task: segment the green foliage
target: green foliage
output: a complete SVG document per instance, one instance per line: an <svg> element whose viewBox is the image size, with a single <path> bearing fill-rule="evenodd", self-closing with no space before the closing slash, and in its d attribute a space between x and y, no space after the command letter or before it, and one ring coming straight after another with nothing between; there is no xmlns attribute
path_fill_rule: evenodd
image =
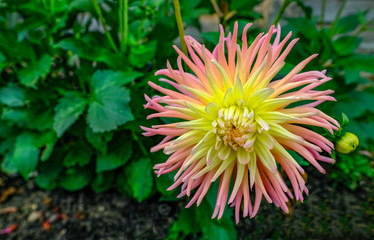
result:
<svg viewBox="0 0 374 240"><path fill-rule="evenodd" d="M153 189L153 185L152 166L151 162L149 158L141 158L140 160L134 161L124 170L125 181L123 187L126 192L131 194L139 202L140 202L147 198L151 195Z"/></svg>
<svg viewBox="0 0 374 240"><path fill-rule="evenodd" d="M140 202L152 196L165 200L176 200L177 191L166 191L173 182L173 173L156 178L152 168L154 163L166 160L164 154L150 154L147 149L156 144L156 140L141 137L139 125L160 125L159 119L145 122L145 116L150 113L143 108L145 91L152 91L147 85L147 81L155 79L154 74L157 69L165 68L167 59L175 59L175 53L171 46L178 37L172 1L129 1L128 38L123 40L124 20L118 14L118 1L98 0L105 24L101 19L91 0L72 0L36 1L6 0L1 3L0 35L0 169L7 173L20 173L26 180L33 176L37 185L46 189L63 188L69 191L74 191L90 186L96 193L115 188ZM355 51L361 44L360 33L370 29L370 20L366 20L366 11L338 19L331 28L320 29L309 8L300 0L296 2L305 13L305 17L288 19L288 25L282 28L282 35L292 29L294 36L302 38L286 59L287 63L277 76L282 77L303 59L315 53L320 54L306 69L327 69L327 75L335 78L321 87L336 90L335 96L338 102L333 105L324 102L320 109L338 119L343 111L342 127L360 137L360 155L358 150L348 155L336 154L336 165L331 175L354 190L363 179L373 180L372 153L371 144L374 140L374 108L370 103L374 102L374 92L371 79L374 72L374 56ZM178 239L192 237L204 239L236 239L236 233L232 218L232 210L226 209L223 218L218 221L210 219L215 204L217 188L208 192L207 198L199 208L183 209L170 231L169 239ZM262 16L253 9L261 0L226 0L217 5L220 9L219 19L225 29L230 29L237 20L241 30L247 22L253 22ZM186 28L200 30L199 16L216 12L210 1L180 1L182 15ZM219 32L199 33L208 49L218 42ZM299 154L289 151L300 165L310 165ZM247 34L250 42L258 32L264 31L253 26ZM333 136L325 134L333 143L339 138L340 130ZM175 68L176 62L170 61Z"/></svg>
<svg viewBox="0 0 374 240"><path fill-rule="evenodd" d="M226 209L221 219L219 220L212 220L211 216L214 210L217 194L218 184L214 184L214 187L209 190L205 198L199 207L193 206L191 208L187 208L183 209L178 218L176 222L175 221L170 230L168 238L169 240L180 239L184 239L191 235L193 236L202 235L200 239L214 239L227 240L236 239L236 232L234 222L232 221L233 209Z"/></svg>
<svg viewBox="0 0 374 240"><path fill-rule="evenodd" d="M357 52L362 40L359 36L363 31L367 30L371 20L366 20L367 11L339 18L331 24L331 28L317 29L316 20L306 18L288 19L288 29L293 30L296 35L303 38L294 49L294 54L287 60L295 66L302 59L314 53L320 53L317 59L308 64L308 69L327 69L327 75L333 77L333 81L325 84L325 88L329 87L337 91L334 95L338 102L333 103L325 103L321 105L321 109L329 115L337 119L344 113L341 123L341 128L333 136L328 133L325 134L328 139L334 142L339 140L343 129L356 135L359 139L359 148L371 154L372 150L368 149L374 138L374 107L370 103L374 101L374 87L366 77L374 75L374 59L372 55ZM333 153L333 157L336 158L336 164L332 171L332 177L341 182L352 189L357 188L363 179L372 179L373 171L373 167L370 163L370 157L362 155L357 150L348 155ZM301 165L301 159L295 158Z"/></svg>
<svg viewBox="0 0 374 240"><path fill-rule="evenodd" d="M362 181L374 181L374 170L371 165L369 157L361 154L356 153L352 153L347 155L342 154L338 154L338 160L335 167L339 169L332 171L331 177L337 181L344 184L353 190L357 189L360 185Z"/></svg>
<svg viewBox="0 0 374 240"><path fill-rule="evenodd" d="M128 45L123 45L123 39L117 37L124 20L117 14L118 2L98 0L98 3L110 35L116 45L121 47L121 51L115 51L103 29L103 23L91 0L73 0L43 1L29 1L25 3L17 1L5 1L1 4L2 16L0 20L0 70L1 74L0 91L0 162L1 170L8 173L19 173L28 180L32 172L36 174L35 181L41 188L52 189L60 187L73 192L89 185L95 192L101 192L117 186L120 191L126 188L126 193L140 202L154 193L152 164L147 151L154 143L148 140L145 147L142 138L137 138L136 143L131 136L140 136L139 122L144 122L145 112L142 106L144 89L147 83L144 79L154 79L154 70L165 66L166 57L172 52L169 44L179 35L174 21L165 20L174 18L171 12L164 17L163 1L129 2L136 11L129 11L129 28ZM167 34L159 31L160 27L169 30ZM195 23L197 15L190 18ZM122 181L122 185L113 184ZM131 101L135 95L136 102Z"/></svg>
<svg viewBox="0 0 374 240"><path fill-rule="evenodd" d="M75 122L76 122L85 109L87 103L85 99L78 93L72 92L67 92L65 96L59 99L59 104L54 108L56 113L54 117L53 128L56 132L60 138L64 132Z"/></svg>

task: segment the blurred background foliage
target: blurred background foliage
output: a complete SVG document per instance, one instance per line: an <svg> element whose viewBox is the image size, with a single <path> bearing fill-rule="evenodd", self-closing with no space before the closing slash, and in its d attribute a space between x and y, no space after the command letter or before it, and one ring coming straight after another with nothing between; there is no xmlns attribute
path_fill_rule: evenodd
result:
<svg viewBox="0 0 374 240"><path fill-rule="evenodd" d="M10 174L19 174L27 180L32 179L40 188L51 189L59 187L72 191L88 187L99 193L114 188L140 202L156 194L161 201L175 201L177 193L165 191L171 184L173 175L156 177L152 170L153 164L167 160L163 153L149 153L150 147L158 143L160 139L143 138L139 125L149 126L161 122L145 119L150 112L144 109L144 92L151 96L155 92L148 86L147 81L156 81L155 71L165 67L167 58L175 68L176 54L171 45L180 45L172 1L164 0L32 0L2 0L0 4L0 156L1 171ZM372 53L360 53L361 33L373 30L371 26L374 20L367 17L369 10L342 17L339 10L333 22L325 25L323 18L313 15L312 9L301 0L285 0L296 5L304 12L302 17L282 19L282 36L293 31L293 37L301 39L286 60L287 64L277 76L278 79L302 60L315 53L319 53L318 57L307 66L306 70L325 70L334 80L322 85L322 89L334 89L337 103L325 103L321 105L322 110L343 122L342 113L346 114L351 122L337 135L328 137L337 142L342 131L355 132L361 143L356 151L347 155L337 153L335 165L329 174L339 183L355 191L363 182L373 180L374 102L373 76L374 72L374 57ZM258 33L266 30L268 24L264 23L264 13L259 6L263 1L253 0L188 1L180 0L181 12L186 32L196 38L210 48L218 42L218 23L222 24L229 32L236 20L241 30L247 22L255 22L247 36L252 41ZM169 239L182 239L188 236L200 236L204 239L235 239L236 233L229 209L221 221L208 221L214 207L216 195L212 189L200 208L183 209L179 217L170 230ZM302 165L309 164L297 156Z"/></svg>

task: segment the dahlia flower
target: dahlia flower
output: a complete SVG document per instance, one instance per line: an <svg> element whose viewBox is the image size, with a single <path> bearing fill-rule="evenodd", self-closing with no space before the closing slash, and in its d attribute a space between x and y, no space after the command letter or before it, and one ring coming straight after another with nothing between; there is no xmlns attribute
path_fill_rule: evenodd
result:
<svg viewBox="0 0 374 240"><path fill-rule="evenodd" d="M162 94L151 98L145 95L147 103L144 107L158 111L148 116L148 119L159 117L180 118L180 122L152 126L151 128L142 127L145 136L164 135L164 139L150 150L154 152L162 149L165 154L170 155L167 161L154 166L158 175L165 174L177 170L171 190L181 185L181 192L178 197L191 196L188 207L195 203L200 204L213 182L219 181L219 188L214 212L212 218L221 218L227 203L235 207L236 223L242 208L243 217L254 217L258 211L262 197L279 207L285 212L289 212L286 202L292 197L303 202L303 193L309 194L302 175L304 171L287 150L295 151L317 168L322 173L326 173L318 161L333 163L333 159L322 155L323 150L329 154L334 146L328 139L304 126L315 126L324 128L331 132L339 127L338 122L314 107L325 101L336 101L331 95L332 90L319 91L314 89L332 78L325 77L325 71L300 72L317 54L311 56L301 62L283 78L274 79L285 63L285 58L299 39L294 39L287 44L293 33L289 33L281 42L281 27L272 26L266 34L262 33L256 37L252 44L247 47L247 31L251 24L244 28L241 47L237 42L238 26L236 22L233 33L225 37L221 25L219 42L212 53L190 36L185 36L190 58L174 47L179 56L177 60L178 69L173 69L168 61L166 69L159 70L155 74L167 76L159 80L170 85L174 90L167 89L149 81L150 86ZM287 176L293 189L293 194L283 179L282 175ZM192 71L183 70L182 60ZM307 100L293 107L289 104Z"/></svg>

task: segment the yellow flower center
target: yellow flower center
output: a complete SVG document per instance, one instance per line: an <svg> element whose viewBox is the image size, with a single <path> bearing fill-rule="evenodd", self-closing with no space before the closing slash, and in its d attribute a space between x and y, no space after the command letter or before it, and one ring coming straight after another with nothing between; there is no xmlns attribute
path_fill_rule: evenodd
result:
<svg viewBox="0 0 374 240"><path fill-rule="evenodd" d="M255 142L257 126L256 122L254 120L254 115L253 111L244 106L231 106L227 108L222 108L219 110L217 118L212 122L213 128L213 133L217 134L218 138L216 139L223 142L225 146L230 145L236 152L240 146L245 149L250 152L253 150L252 144Z"/></svg>

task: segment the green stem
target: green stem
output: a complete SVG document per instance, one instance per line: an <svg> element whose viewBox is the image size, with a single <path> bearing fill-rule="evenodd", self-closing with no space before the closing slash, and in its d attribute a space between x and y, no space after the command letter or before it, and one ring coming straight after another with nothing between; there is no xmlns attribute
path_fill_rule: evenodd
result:
<svg viewBox="0 0 374 240"><path fill-rule="evenodd" d="M93 4L94 7L98 15L100 20L103 25L103 26L105 33L106 36L111 46L115 52L119 52L119 50L114 41L108 30L106 22L104 18L100 7L98 3L98 0L92 0Z"/></svg>
<svg viewBox="0 0 374 240"><path fill-rule="evenodd" d="M356 37L368 28L368 26L369 26L374 23L374 18L370 20L364 24L360 26L360 27L353 36Z"/></svg>
<svg viewBox="0 0 374 240"><path fill-rule="evenodd" d="M50 7L51 11L51 15L53 15L55 11L55 0L51 0L51 6Z"/></svg>
<svg viewBox="0 0 374 240"><path fill-rule="evenodd" d="M175 10L175 14L178 28L181 44L183 53L187 56L188 56L187 47L184 38L184 32L183 23L180 11L180 7L179 0L173 0L173 2Z"/></svg>
<svg viewBox="0 0 374 240"><path fill-rule="evenodd" d="M288 6L291 2L291 0L284 0L283 4L282 4L281 8L278 13L275 19L272 24L273 25L277 25L282 16L283 16L284 12Z"/></svg>
<svg viewBox="0 0 374 240"><path fill-rule="evenodd" d="M169 13L168 14L169 10L168 12L169 9L168 6L169 0L164 0L164 17L167 17Z"/></svg>
<svg viewBox="0 0 374 240"><path fill-rule="evenodd" d="M331 35L334 31L341 15L344 8L347 0L343 0L334 19L333 23L331 25L330 29L330 33Z"/></svg>
<svg viewBox="0 0 374 240"><path fill-rule="evenodd" d="M321 3L321 29L324 29L325 11L326 7L326 0L322 0Z"/></svg>
<svg viewBox="0 0 374 240"><path fill-rule="evenodd" d="M120 47L122 52L126 52L127 43L128 35L128 0L121 0L119 1L120 5L119 11L120 31L121 36Z"/></svg>
<svg viewBox="0 0 374 240"><path fill-rule="evenodd" d="M133 138L138 144L141 150L145 156L149 156L149 152L146 149L144 145L140 140L139 138L134 131L131 131L132 133Z"/></svg>

